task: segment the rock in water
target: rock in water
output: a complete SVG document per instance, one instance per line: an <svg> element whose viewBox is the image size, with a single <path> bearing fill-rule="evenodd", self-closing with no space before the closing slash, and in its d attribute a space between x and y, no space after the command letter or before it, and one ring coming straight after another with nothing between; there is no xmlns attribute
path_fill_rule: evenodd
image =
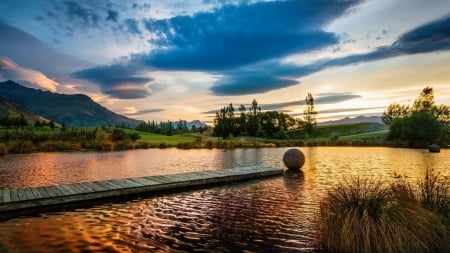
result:
<svg viewBox="0 0 450 253"><path fill-rule="evenodd" d="M286 167L291 170L299 169L304 165L305 161L305 157L303 153L303 152L298 149L288 149L283 156L283 161Z"/></svg>
<svg viewBox="0 0 450 253"><path fill-rule="evenodd" d="M440 146L436 144L431 144L429 147L429 152L435 153L439 153L440 151Z"/></svg>

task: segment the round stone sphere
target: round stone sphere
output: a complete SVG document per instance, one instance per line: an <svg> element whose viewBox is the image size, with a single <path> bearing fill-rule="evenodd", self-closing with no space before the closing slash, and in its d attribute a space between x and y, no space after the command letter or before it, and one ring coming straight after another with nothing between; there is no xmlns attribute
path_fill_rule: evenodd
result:
<svg viewBox="0 0 450 253"><path fill-rule="evenodd" d="M440 151L440 146L436 144L431 144L429 147L429 152L435 153L439 153Z"/></svg>
<svg viewBox="0 0 450 253"><path fill-rule="evenodd" d="M305 157L303 153L303 152L298 149L290 149L284 153L283 157L283 161L285 165L288 169L294 170L295 169L299 169L304 165L305 161Z"/></svg>

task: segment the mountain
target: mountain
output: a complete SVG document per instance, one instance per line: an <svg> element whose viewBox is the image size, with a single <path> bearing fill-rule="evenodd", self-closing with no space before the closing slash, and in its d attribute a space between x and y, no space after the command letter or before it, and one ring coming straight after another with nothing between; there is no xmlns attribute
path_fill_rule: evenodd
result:
<svg viewBox="0 0 450 253"><path fill-rule="evenodd" d="M187 127L188 129L192 129L193 125L194 126L198 129L201 127L202 128L208 127L209 126L204 123L198 120L195 120L191 122L187 122Z"/></svg>
<svg viewBox="0 0 450 253"><path fill-rule="evenodd" d="M70 95L54 93L25 87L12 81L0 82L0 97L6 100L26 108L34 113L60 124L65 124L69 127L94 126L112 126L121 124L128 125L133 127L141 123L141 121L129 118L115 113L109 110L95 102L88 96L80 94Z"/></svg>
<svg viewBox="0 0 450 253"><path fill-rule="evenodd" d="M197 129L201 127L202 128L208 127L208 125L198 120L194 120L190 122L187 122L186 120L186 125L187 129L191 130L194 125ZM173 128L177 128L179 123L180 122L174 121L176 122L172 122L172 124Z"/></svg>
<svg viewBox="0 0 450 253"><path fill-rule="evenodd" d="M327 121L318 123L319 126L338 125L345 124L364 123L378 123L382 124L383 123L380 116L372 116L368 117L364 116L358 116L354 118L347 117L337 120L331 121Z"/></svg>
<svg viewBox="0 0 450 253"><path fill-rule="evenodd" d="M28 123L29 124L33 124L37 121L44 122L49 121L49 120L28 110L25 108L21 107L21 106L6 100L0 97L0 117L8 116L9 117L19 117L23 116L24 118Z"/></svg>

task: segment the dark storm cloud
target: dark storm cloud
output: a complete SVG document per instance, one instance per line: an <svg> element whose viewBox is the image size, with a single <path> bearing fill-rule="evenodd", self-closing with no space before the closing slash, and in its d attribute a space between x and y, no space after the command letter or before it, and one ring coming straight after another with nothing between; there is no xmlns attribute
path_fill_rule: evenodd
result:
<svg viewBox="0 0 450 253"><path fill-rule="evenodd" d="M135 67L128 65L122 65L118 64L116 65L104 66L86 69L73 73L73 77L90 81L99 85L102 92L116 98L127 99L143 98L151 95L146 86L153 80L152 78L139 75Z"/></svg>

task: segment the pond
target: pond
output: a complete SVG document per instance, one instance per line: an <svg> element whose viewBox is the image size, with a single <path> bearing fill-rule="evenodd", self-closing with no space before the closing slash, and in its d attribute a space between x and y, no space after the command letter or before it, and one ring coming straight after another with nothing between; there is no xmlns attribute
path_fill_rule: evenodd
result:
<svg viewBox="0 0 450 253"><path fill-rule="evenodd" d="M0 222L0 252L196 252L310 252L315 250L312 241L315 235L314 225L318 210L318 202L332 186L346 178L357 177L367 177L388 182L399 180L415 181L423 178L427 169L431 169L445 178L450 179L450 150L445 149L438 153L430 153L426 150L361 147L313 147L300 149L305 153L306 159L302 176L283 176L178 192L138 197L115 202L15 218ZM208 170L220 170L234 167L254 165L283 168L282 157L287 148L267 148L263 149L205 150L152 149L105 153L41 153L26 155L10 155L0 159L0 187L4 188L47 185L61 183L68 183Z"/></svg>

